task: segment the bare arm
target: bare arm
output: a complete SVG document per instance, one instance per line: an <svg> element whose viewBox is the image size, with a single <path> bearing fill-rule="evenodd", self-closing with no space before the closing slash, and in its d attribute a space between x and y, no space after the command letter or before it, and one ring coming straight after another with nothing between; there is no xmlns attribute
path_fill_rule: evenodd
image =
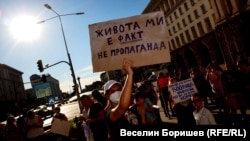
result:
<svg viewBox="0 0 250 141"><path fill-rule="evenodd" d="M131 96L132 94L133 77L132 62L132 61L124 58L122 66L124 71L127 73L126 79L123 87L120 99L120 101L116 107L111 110L110 115L110 120L114 122L124 115L125 111L129 108Z"/></svg>

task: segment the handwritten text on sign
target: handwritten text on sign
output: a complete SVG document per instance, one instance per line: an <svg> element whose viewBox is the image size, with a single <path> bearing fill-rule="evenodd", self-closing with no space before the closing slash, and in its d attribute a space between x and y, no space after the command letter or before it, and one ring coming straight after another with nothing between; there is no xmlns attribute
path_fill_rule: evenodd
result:
<svg viewBox="0 0 250 141"><path fill-rule="evenodd" d="M179 82L174 83L169 85L168 88L170 92L175 103L177 103L190 99L193 94L198 93L198 91L192 79L190 78Z"/></svg>
<svg viewBox="0 0 250 141"><path fill-rule="evenodd" d="M142 66L170 62L170 54L169 52L167 32L165 20L163 12L154 12L156 13L145 14L117 20L113 20L105 22L93 24L89 25L89 30L91 47L93 70L94 72L103 71L114 70L121 69L121 63L123 58L128 58L134 60L134 66Z"/></svg>

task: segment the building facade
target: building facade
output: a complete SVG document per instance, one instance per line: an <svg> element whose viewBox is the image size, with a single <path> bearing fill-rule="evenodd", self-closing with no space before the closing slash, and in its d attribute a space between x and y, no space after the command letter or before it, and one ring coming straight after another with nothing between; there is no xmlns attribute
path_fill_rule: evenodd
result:
<svg viewBox="0 0 250 141"><path fill-rule="evenodd" d="M55 100L59 100L63 99L59 85L59 81L51 76L52 75L47 74L41 75L33 74L30 78L32 88L34 91L34 93L32 97L38 99L44 99L46 103L49 103L49 98L53 98ZM44 102L43 104L45 104Z"/></svg>
<svg viewBox="0 0 250 141"><path fill-rule="evenodd" d="M1 111L0 115L0 119L5 118L4 112L5 113L9 112L12 113L18 113L21 107L18 106L23 104L21 103L27 98L25 94L24 85L22 77L23 72L20 71L9 66L4 64L0 64L0 111Z"/></svg>
<svg viewBox="0 0 250 141"><path fill-rule="evenodd" d="M249 58L250 54L249 43L250 26L249 22L250 16L249 12L250 0L151 0L150 2L144 10L142 14L160 11L164 12L168 33L168 41L170 50L171 60L175 67L188 70L193 67L202 66L206 66L211 63L223 64L228 61L235 63L239 57Z"/></svg>

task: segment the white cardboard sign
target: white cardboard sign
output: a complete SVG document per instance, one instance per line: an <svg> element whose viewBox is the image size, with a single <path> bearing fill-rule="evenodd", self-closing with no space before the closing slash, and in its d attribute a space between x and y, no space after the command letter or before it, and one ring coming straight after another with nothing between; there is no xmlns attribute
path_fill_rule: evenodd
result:
<svg viewBox="0 0 250 141"><path fill-rule="evenodd" d="M198 91L192 79L193 78L189 78L189 79L184 80L171 84L168 86L168 90L169 90L175 103L177 103L188 100L189 99L190 99L193 94L198 93Z"/></svg>
<svg viewBox="0 0 250 141"><path fill-rule="evenodd" d="M62 120L57 118L54 118L53 121L51 128L51 130L49 130L53 133L58 134L65 136L69 136L69 134L71 126L69 122L69 121Z"/></svg>
<svg viewBox="0 0 250 141"><path fill-rule="evenodd" d="M133 60L135 67L142 66L164 63L170 62L170 55L168 43L167 29L166 24L164 13L161 11L147 14L143 14L138 16L134 16L126 18L93 24L89 25L89 29L91 49L92 58L93 72L116 70L121 69L121 65L123 58L127 58Z"/></svg>

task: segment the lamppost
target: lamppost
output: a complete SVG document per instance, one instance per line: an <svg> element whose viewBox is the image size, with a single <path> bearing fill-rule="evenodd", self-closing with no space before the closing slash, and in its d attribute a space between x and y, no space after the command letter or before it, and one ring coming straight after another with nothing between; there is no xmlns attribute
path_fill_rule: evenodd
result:
<svg viewBox="0 0 250 141"><path fill-rule="evenodd" d="M81 112L82 112L82 108L81 104L80 97L78 89L78 87L74 71L73 65L71 59L70 54L68 50L67 44L64 31L61 18L62 16L75 15L80 15L84 14L83 12L79 13L66 14L62 15L59 14L53 9L52 8L50 5L46 4L44 4L45 7L54 12L57 16L50 18L46 20L44 20L40 22L37 23L42 23L47 21L58 17L60 21L61 30L62 32L64 41L67 54L68 58L68 62L69 60L68 64L69 64L73 79L74 87L77 97L79 105L80 111Z"/></svg>

